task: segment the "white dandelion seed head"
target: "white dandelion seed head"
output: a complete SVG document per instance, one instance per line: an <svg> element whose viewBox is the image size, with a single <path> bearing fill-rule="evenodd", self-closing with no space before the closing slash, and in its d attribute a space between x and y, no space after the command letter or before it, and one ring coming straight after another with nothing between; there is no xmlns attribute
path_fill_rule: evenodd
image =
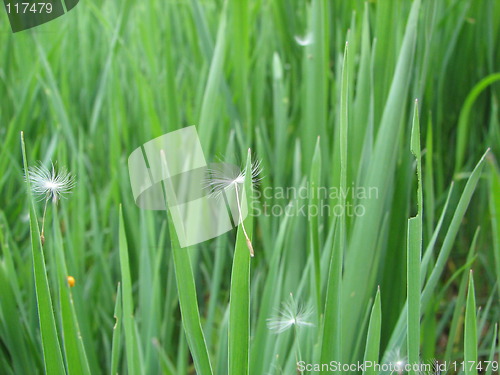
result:
<svg viewBox="0 0 500 375"><path fill-rule="evenodd" d="M313 34L312 32L308 32L305 36L295 36L294 38L297 44L298 44L301 46L306 46L310 45L314 43L314 39Z"/></svg>
<svg viewBox="0 0 500 375"><path fill-rule="evenodd" d="M392 350L387 354L385 364L391 365L394 369L393 373L400 374L402 374L407 363L407 359L403 354L402 356L401 351L399 348Z"/></svg>
<svg viewBox="0 0 500 375"><path fill-rule="evenodd" d="M267 328L278 334L284 332L293 326L302 327L311 327L315 325L309 321L313 313L313 309L312 306L305 306L296 302L291 293L290 298L286 301L282 303L282 307L275 316L267 319Z"/></svg>
<svg viewBox="0 0 500 375"><path fill-rule="evenodd" d="M239 170L233 165L225 163L217 163L207 170L208 177L205 180L205 187L210 190L211 195L218 197L225 191L228 191L232 189L238 188L244 184L246 177L246 169ZM255 186L259 184L262 179L261 175L262 171L261 160L256 160L252 163L251 170L251 174L252 184Z"/></svg>
<svg viewBox="0 0 500 375"><path fill-rule="evenodd" d="M418 372L419 375L440 375L441 373L439 366L439 361L435 359L430 360L432 361L425 361L421 360L419 364L420 365L420 369Z"/></svg>
<svg viewBox="0 0 500 375"><path fill-rule="evenodd" d="M74 175L67 171L63 166L56 171L54 164L51 164L51 169L46 168L43 164L39 163L38 165L29 167L25 178L29 179L33 194L41 198L39 200L47 200L51 199L55 204L60 199L65 197L66 194L69 194L74 187L76 183Z"/></svg>

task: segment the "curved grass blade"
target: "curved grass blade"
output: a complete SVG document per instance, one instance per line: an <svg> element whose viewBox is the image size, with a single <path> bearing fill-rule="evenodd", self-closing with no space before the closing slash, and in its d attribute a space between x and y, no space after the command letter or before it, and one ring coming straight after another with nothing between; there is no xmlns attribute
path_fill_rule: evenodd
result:
<svg viewBox="0 0 500 375"><path fill-rule="evenodd" d="M462 167L464 161L469 134L469 116L473 105L479 94L489 86L495 82L500 81L500 73L495 73L489 75L476 84L467 96L464 104L461 110L459 120L457 132L457 138L455 174L459 172Z"/></svg>
<svg viewBox="0 0 500 375"><path fill-rule="evenodd" d="M38 313L45 370L46 374L56 375L61 374L66 374L59 340L57 333L52 301L49 286L43 250L43 246L41 241L37 215L32 195L30 180L26 179L29 206L31 246L34 272L36 296L38 309ZM25 133L21 132L21 141L24 170L28 171L24 134Z"/></svg>

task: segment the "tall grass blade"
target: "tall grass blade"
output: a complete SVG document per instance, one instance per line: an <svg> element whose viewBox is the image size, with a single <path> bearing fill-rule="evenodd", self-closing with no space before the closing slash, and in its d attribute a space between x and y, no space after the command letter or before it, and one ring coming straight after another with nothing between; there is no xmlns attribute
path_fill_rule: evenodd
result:
<svg viewBox="0 0 500 375"><path fill-rule="evenodd" d="M250 210L247 218L239 225L236 240L231 276L230 305L228 335L229 375L247 375L249 371L249 348L250 326L250 254L246 239L241 226L244 225L251 241L253 226L253 218ZM241 205L245 204L250 205L252 186L251 171L252 165L250 148L247 154L246 168L245 169L247 178L245 178L244 189L246 199L241 199ZM257 256L259 256L259 251L257 250Z"/></svg>
<svg viewBox="0 0 500 375"><path fill-rule="evenodd" d="M30 227L31 247L35 282L35 286L42 346L45 370L46 374L57 375L66 373L59 341L57 333L51 294L48 281L43 247L40 236L40 231L38 225L38 219L32 193L30 181L26 179L27 194L28 198ZM28 166L24 137L24 133L21 131L21 141L24 169L27 174Z"/></svg>
<svg viewBox="0 0 500 375"><path fill-rule="evenodd" d="M420 278L422 243L422 216L423 204L421 156L420 143L420 131L418 113L418 103L416 100L415 105L412 130L411 139L411 151L416 158L417 172L417 202L418 212L416 216L408 219L407 258L407 273L408 325L408 335L407 339L408 355L408 360L410 365L419 363L420 335L420 291L421 285ZM413 367L410 371L410 375L417 375Z"/></svg>
<svg viewBox="0 0 500 375"><path fill-rule="evenodd" d="M343 255L346 249L346 200L344 194L342 194L338 203L343 211L338 219L338 229L334 235L334 245L330 262L330 267L327 285L327 294L324 315L324 322L322 335L321 358L322 362L326 363L332 360L341 360L342 354L342 328L343 320L341 308L342 304L342 283ZM346 191L347 185L347 158L348 116L348 71L347 67L348 55L348 44L346 43L344 51L344 57L342 71L342 81L340 103L340 127L339 132L340 136L339 140L340 150L340 191Z"/></svg>
<svg viewBox="0 0 500 375"><path fill-rule="evenodd" d="M373 305L368 328L368 332L366 340L366 345L364 359L364 363L370 363L372 364L379 363L380 342L381 332L381 309L380 288L379 288L376 295L375 300ZM369 366L363 373L365 375L376 375L376 371L373 366Z"/></svg>
<svg viewBox="0 0 500 375"><path fill-rule="evenodd" d="M120 357L122 342L121 336L122 328L122 301L120 284L118 284L116 294L116 299L114 313L115 323L113 329L112 343L111 360L110 371L110 375L116 375L120 372L118 371L119 367Z"/></svg>
<svg viewBox="0 0 500 375"><path fill-rule="evenodd" d="M322 303L321 290L321 278L320 255L319 221L321 214L319 211L321 206L320 203L321 169L321 161L320 138L318 137L312 161L310 177L310 188L312 193L309 200L308 220L309 230L309 246L313 259L313 280L312 284L315 288L314 293L316 301L316 308L318 316L320 315Z"/></svg>
<svg viewBox="0 0 500 375"><path fill-rule="evenodd" d="M426 307L435 291L440 277L442 274L450 253L461 223L477 185L484 165L485 158L489 151L488 149L472 172L468 180L457 205L437 259L435 264L431 271L421 295L421 310L425 311ZM408 303L403 308L398 321L394 329L386 350L386 354L396 349L401 347L406 337L407 313ZM426 260L427 250L422 263Z"/></svg>
<svg viewBox="0 0 500 375"><path fill-rule="evenodd" d="M67 281L67 278L69 274L67 269L64 252L64 246L61 233L59 216L57 211L57 207L53 205L53 231L55 247L55 258L57 266L59 293L63 334L64 353L66 358L67 369L69 375L88 375L91 373L82 338L82 334L80 329L71 291Z"/></svg>
<svg viewBox="0 0 500 375"><path fill-rule="evenodd" d="M464 351L464 357L465 375L477 375L478 373L477 369L478 363L478 346L477 333L476 310L475 292L474 287L473 274L471 269L470 275L466 306L465 317Z"/></svg>
<svg viewBox="0 0 500 375"><path fill-rule="evenodd" d="M367 262L368 258L377 258L381 255L376 251L375 245L380 234L379 230L385 214L384 209L391 177L394 171L396 160L396 151L402 127L403 110L407 95L412 69L414 51L416 42L417 24L420 0L413 2L408 19L404 36L387 101L385 105L375 145L365 179L364 187L377 189L379 196L366 200L364 216L357 217L349 240L349 250L346 254L342 295L342 310L343 320L342 347L346 356L344 360L349 361L357 337L353 333L359 325L368 300L374 286L370 284L378 270L372 267L372 262Z"/></svg>
<svg viewBox="0 0 500 375"><path fill-rule="evenodd" d="M453 349L456 342L457 333L458 333L459 324L462 320L463 307L466 300L466 294L468 282L468 273L464 272L460 283L458 292L457 296L455 300L455 307L453 312L452 319L450 325L444 360L451 361ZM480 229L478 228L473 238L469 251L466 262L466 264L472 264L475 255L476 245L479 237Z"/></svg>
<svg viewBox="0 0 500 375"><path fill-rule="evenodd" d="M120 205L119 214L119 246L120 264L122 281L123 322L124 326L125 342L128 373L138 374L142 372L142 365L139 350L139 346L135 323L133 298L132 293L132 282L130 273L130 269L127 240L123 218L122 208Z"/></svg>
<svg viewBox="0 0 500 375"><path fill-rule="evenodd" d="M492 160L490 167L489 199L489 204L491 216L492 233L493 241L493 248L497 285L498 286L497 290L500 297L500 194L497 193L500 191L500 172L496 164Z"/></svg>
<svg viewBox="0 0 500 375"><path fill-rule="evenodd" d="M211 375L212 373L212 368L201 324L194 278L193 271L189 254L189 248L181 248L173 223L170 211L168 214L170 235L175 273L176 277L178 294L183 326L184 330L197 373Z"/></svg>
<svg viewBox="0 0 500 375"><path fill-rule="evenodd" d="M495 356L498 350L497 349L498 326L498 323L496 323L494 327L494 331L492 341L491 347L488 359L490 361L490 365L488 366L486 370L485 375L491 375L493 371L493 365L495 362ZM497 366L497 370L498 372L498 368Z"/></svg>

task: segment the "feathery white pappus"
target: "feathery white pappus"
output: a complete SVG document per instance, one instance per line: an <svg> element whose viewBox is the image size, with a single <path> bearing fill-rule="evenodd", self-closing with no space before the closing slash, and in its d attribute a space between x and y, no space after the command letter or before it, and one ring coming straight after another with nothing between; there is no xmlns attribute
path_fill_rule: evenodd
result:
<svg viewBox="0 0 500 375"><path fill-rule="evenodd" d="M210 191L213 196L220 196L223 192L244 184L246 176L246 169L241 170L236 173L228 168L212 168L208 170L208 177L206 180L206 186ZM260 159L252 162L251 171L251 175L252 183L255 187L262 179L261 175L263 170Z"/></svg>
<svg viewBox="0 0 500 375"><path fill-rule="evenodd" d="M40 200L47 200L51 199L55 203L69 193L74 187L76 183L74 175L69 172L62 166L57 172L53 163L50 170L42 164L40 163L36 166L32 166L28 168L28 171L25 176L30 181L32 192L36 195L40 197Z"/></svg>
<svg viewBox="0 0 500 375"><path fill-rule="evenodd" d="M252 258L254 255L254 251L252 243L246 231L243 220L243 216L241 212L240 192L239 191L240 185L243 186L246 178L246 169L241 170L237 173L231 169L225 168L208 169L208 177L206 180L206 188L210 189L210 194L215 197L220 197L224 192L228 193L230 190L234 190L236 198L237 206L242 230L245 237L247 246ZM262 172L261 161L257 160L251 163L251 177L253 186L257 185L263 178L259 176Z"/></svg>
<svg viewBox="0 0 500 375"><path fill-rule="evenodd" d="M291 293L290 292L290 297L287 301L282 303L282 309L278 311L277 315L267 319L267 327L273 332L278 334L284 332L293 326L302 327L311 327L315 325L308 321L313 314L313 310L312 306L304 306L296 302Z"/></svg>

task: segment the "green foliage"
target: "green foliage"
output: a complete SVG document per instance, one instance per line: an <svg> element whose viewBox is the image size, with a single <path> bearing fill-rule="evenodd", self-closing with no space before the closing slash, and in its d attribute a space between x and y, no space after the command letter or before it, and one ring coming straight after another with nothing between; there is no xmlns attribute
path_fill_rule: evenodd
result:
<svg viewBox="0 0 500 375"><path fill-rule="evenodd" d="M498 359L498 335L500 278L499 67L500 5L495 0L312 1L123 1L83 1L66 15L39 27L12 35L4 11L0 12L0 283L0 373L5 374L235 374L297 373L297 359L309 363L369 361L446 361L484 361ZM251 160L261 159L264 171L259 185L245 179L245 201L251 214L243 221L256 255L251 259L242 224L222 236L186 249L181 247L168 213L142 210L133 201L126 158L136 148L155 137L195 123L208 163L223 159L249 171ZM45 201L37 202L22 173L37 161L66 167L77 176L77 185L68 197L48 206L43 245L40 236ZM297 304L314 308L305 325L276 334L266 325L292 293ZM325 367L302 373L329 373ZM75 287L68 287L68 275L75 277ZM463 373L477 374L477 367Z"/></svg>

